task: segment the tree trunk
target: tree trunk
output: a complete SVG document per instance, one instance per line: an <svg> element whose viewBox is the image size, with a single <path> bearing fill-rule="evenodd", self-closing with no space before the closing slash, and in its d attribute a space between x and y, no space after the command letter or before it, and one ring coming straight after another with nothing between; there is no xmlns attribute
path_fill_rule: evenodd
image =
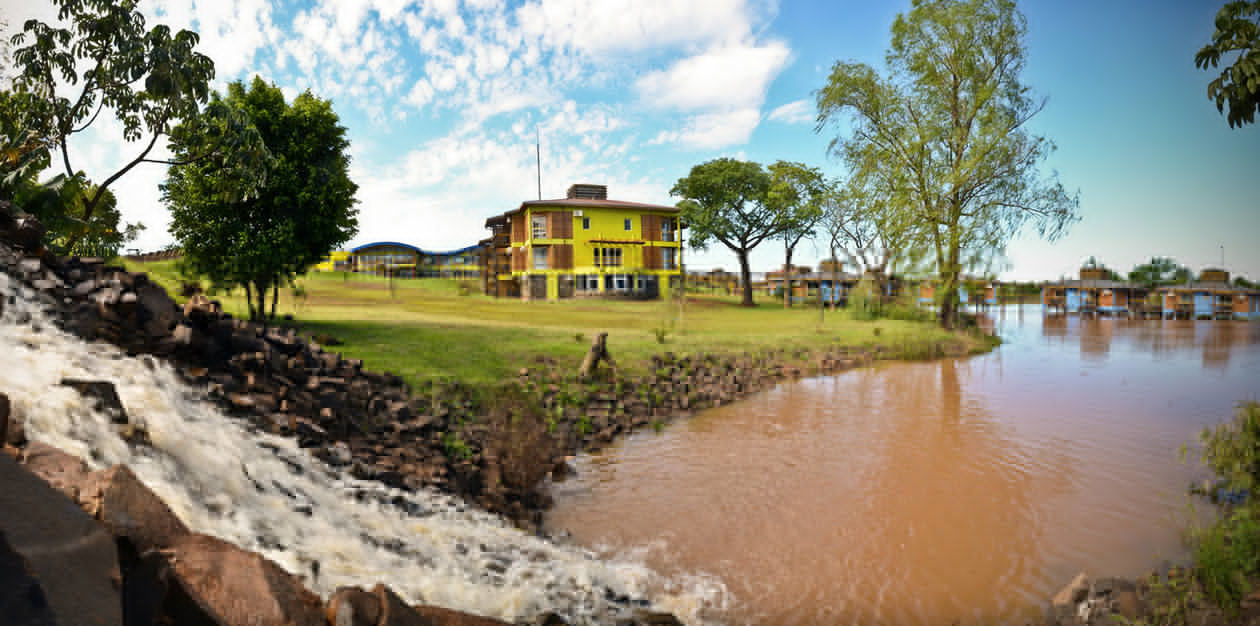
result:
<svg viewBox="0 0 1260 626"><path fill-rule="evenodd" d="M253 299L251 286L251 282L245 281L244 286L246 297L247 308L249 312L250 319L254 319L255 317L253 306Z"/></svg>
<svg viewBox="0 0 1260 626"><path fill-rule="evenodd" d="M273 321L276 316L276 312L278 297L278 281L272 284L272 299L270 317Z"/></svg>
<svg viewBox="0 0 1260 626"><path fill-rule="evenodd" d="M748 250L741 250L736 252L740 264L741 278L741 284L743 288L742 300L741 305L748 307L755 306L753 301L751 281L751 274L749 266L748 254Z"/></svg>
<svg viewBox="0 0 1260 626"><path fill-rule="evenodd" d="M786 247L785 251L784 280L784 308L791 308L791 288L792 284L791 275L791 263L793 252L792 247Z"/></svg>
<svg viewBox="0 0 1260 626"><path fill-rule="evenodd" d="M266 312L266 297L268 285L264 282L260 281L254 281L254 287L255 295L257 299L256 308L252 307L251 316L252 321L262 321Z"/></svg>
<svg viewBox="0 0 1260 626"><path fill-rule="evenodd" d="M607 350L606 343L608 332L600 332L593 338L591 346L580 367L579 376L580 380L589 380L591 376L596 370L600 361L606 361L612 369L615 375L616 369L615 362Z"/></svg>

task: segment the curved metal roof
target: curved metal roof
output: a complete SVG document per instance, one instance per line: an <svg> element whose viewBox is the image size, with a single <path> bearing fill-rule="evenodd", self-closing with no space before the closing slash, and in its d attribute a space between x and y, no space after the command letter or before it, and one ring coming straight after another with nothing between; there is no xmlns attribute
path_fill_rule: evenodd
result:
<svg viewBox="0 0 1260 626"><path fill-rule="evenodd" d="M443 251L435 251L427 250L405 243L389 241L383 241L364 244L351 249L350 253L358 253L369 248L384 247L388 246L402 248L410 250L418 254L429 256L449 256L463 253L475 250L480 246L476 244L455 250Z"/></svg>

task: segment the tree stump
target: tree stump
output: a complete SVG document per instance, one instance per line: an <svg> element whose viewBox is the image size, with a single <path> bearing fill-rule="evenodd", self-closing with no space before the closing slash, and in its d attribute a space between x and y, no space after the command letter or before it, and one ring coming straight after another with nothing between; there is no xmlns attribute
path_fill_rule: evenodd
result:
<svg viewBox="0 0 1260 626"><path fill-rule="evenodd" d="M601 332L594 337L590 348L582 363L579 373L580 380L588 380L594 373L601 361L606 361L615 374L616 370L615 361L609 353L606 346L607 332Z"/></svg>

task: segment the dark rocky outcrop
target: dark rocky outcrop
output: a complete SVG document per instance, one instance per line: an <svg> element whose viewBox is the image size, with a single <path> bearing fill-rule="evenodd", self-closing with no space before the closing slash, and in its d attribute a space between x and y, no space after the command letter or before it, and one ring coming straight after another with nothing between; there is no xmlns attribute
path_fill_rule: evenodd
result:
<svg viewBox="0 0 1260 626"><path fill-rule="evenodd" d="M38 591L29 583L25 583L27 602L23 605L37 616L41 614L39 604L44 601L58 624L90 624L113 625L122 623L122 602L116 583L119 569L113 537L65 496L23 468L8 455L0 455L0 530L10 551L21 557L23 570L38 586ZM7 559L12 568L13 557ZM3 575L9 580L11 572Z"/></svg>

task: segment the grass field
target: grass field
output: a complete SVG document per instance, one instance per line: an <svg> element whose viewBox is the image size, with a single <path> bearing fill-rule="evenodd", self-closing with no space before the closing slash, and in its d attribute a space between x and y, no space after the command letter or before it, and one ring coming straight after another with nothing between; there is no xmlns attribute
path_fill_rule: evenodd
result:
<svg viewBox="0 0 1260 626"><path fill-rule="evenodd" d="M772 348L815 348L824 345L869 346L888 345L900 354L899 348L948 341L957 337L926 323L892 320L856 321L845 312L826 312L822 322L817 307L797 306L787 310L769 297L760 298L760 306L746 310L732 297L691 295L681 313L678 301L645 301L568 300L553 302L527 302L483 296L470 280L471 293L462 296L459 281L442 279L397 279L392 294L387 279L368 275L312 274L297 280L306 297L297 299L292 288L281 289L277 314L292 314L304 335L327 334L344 342L334 349L348 357L362 359L367 368L399 374L413 384L430 379L451 379L477 385L509 378L542 355L554 357L561 366L576 370L595 333L609 332L608 348L621 367L632 372L646 368L650 355L670 351L680 354L700 352L734 353ZM128 264L128 270L145 272L175 295L180 281L172 261ZM241 289L234 293L214 295L229 313L244 315L247 310ZM982 348L980 340L966 336L976 350Z"/></svg>

